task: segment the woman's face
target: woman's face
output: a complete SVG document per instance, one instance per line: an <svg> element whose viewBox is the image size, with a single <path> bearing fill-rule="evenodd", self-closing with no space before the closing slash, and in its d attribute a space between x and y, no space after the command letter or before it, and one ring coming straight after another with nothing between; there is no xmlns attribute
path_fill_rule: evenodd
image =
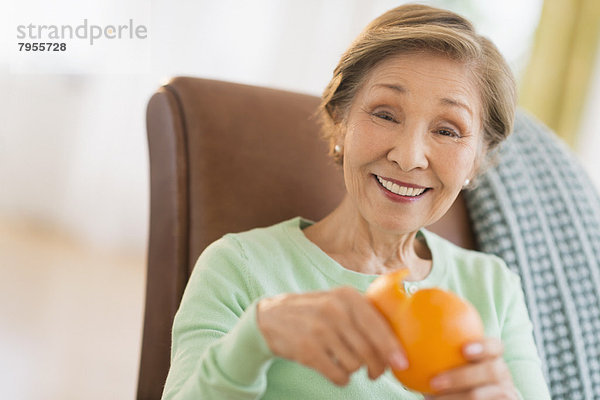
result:
<svg viewBox="0 0 600 400"><path fill-rule="evenodd" d="M344 122L343 136L344 154L343 168L346 186L350 196L363 218L385 231L396 233L413 232L438 220L449 209L467 179L473 178L483 146L481 127L481 100L470 71L465 65L441 56L426 54L404 54L388 58L377 65L368 74L353 101Z"/></svg>

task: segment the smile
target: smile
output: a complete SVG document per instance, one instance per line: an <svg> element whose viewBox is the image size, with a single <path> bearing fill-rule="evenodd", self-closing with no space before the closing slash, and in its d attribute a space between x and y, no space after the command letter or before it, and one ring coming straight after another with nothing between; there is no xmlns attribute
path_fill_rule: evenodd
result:
<svg viewBox="0 0 600 400"><path fill-rule="evenodd" d="M412 197L416 197L422 195L428 188L420 188L410 187L398 185L399 184L384 179L378 176L375 176L381 185L389 191L393 193L401 196Z"/></svg>

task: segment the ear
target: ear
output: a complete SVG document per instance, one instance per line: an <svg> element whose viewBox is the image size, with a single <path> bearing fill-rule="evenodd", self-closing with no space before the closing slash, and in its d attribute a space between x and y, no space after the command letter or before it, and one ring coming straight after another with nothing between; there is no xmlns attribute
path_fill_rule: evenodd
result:
<svg viewBox="0 0 600 400"><path fill-rule="evenodd" d="M343 165L343 156L344 142L345 132L340 127L340 123L336 123L333 128L334 132L330 138L329 147L330 145L329 155L332 157L336 164Z"/></svg>

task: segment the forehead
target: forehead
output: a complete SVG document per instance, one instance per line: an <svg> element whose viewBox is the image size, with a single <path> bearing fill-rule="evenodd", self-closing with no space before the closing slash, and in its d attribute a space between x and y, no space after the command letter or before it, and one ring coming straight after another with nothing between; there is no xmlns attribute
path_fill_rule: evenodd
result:
<svg viewBox="0 0 600 400"><path fill-rule="evenodd" d="M458 106L467 109L473 116L481 114L481 102L475 76L468 64L439 55L428 53L413 53L392 56L385 59L370 70L365 77L356 96L371 96L381 93L389 92L410 97L416 95L450 106Z"/></svg>

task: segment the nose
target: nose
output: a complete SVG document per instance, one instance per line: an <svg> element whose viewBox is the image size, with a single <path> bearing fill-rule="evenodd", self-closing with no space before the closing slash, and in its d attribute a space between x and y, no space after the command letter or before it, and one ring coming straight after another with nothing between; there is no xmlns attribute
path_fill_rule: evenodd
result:
<svg viewBox="0 0 600 400"><path fill-rule="evenodd" d="M394 142L387 155L388 160L392 161L398 165L402 171L407 172L416 169L426 169L428 166L428 159L426 139L423 128L414 127L412 128L405 127L397 135Z"/></svg>

